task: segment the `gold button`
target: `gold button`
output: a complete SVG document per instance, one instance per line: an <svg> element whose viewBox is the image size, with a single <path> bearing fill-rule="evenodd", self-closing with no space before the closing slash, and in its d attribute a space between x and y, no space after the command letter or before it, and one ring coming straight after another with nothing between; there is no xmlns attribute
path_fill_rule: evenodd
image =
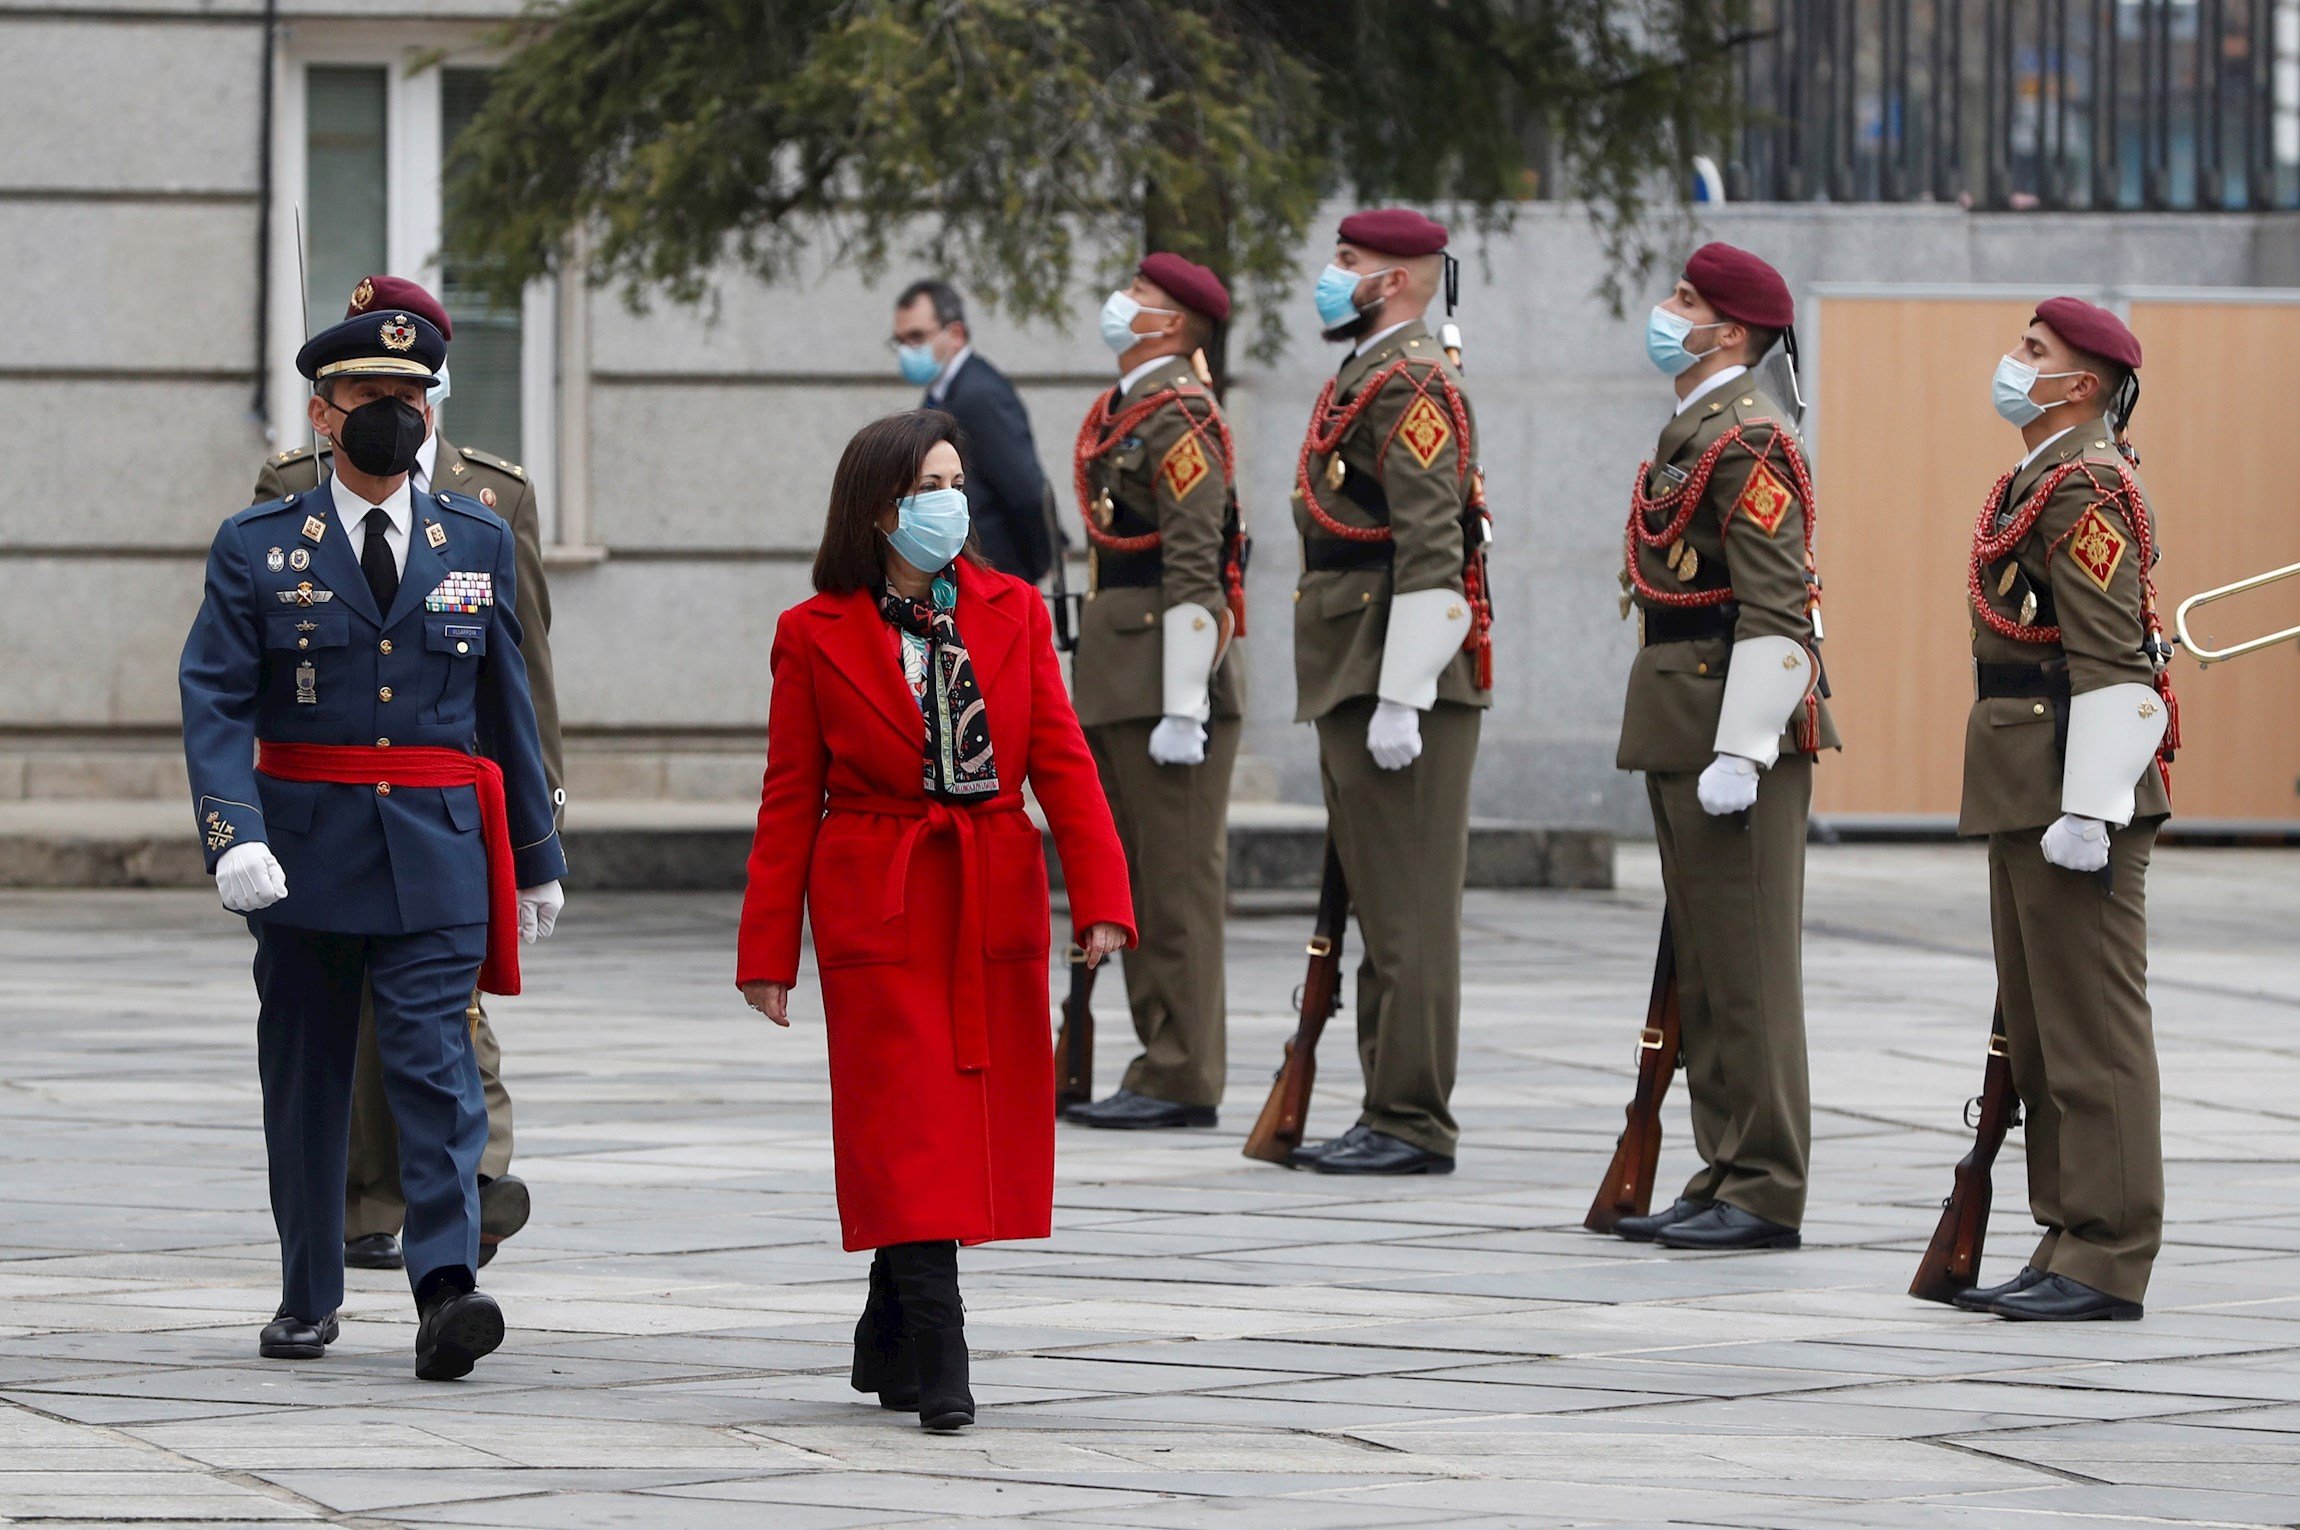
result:
<svg viewBox="0 0 2300 1530"><path fill-rule="evenodd" d="M1706 662L1697 663L1697 673L1705 675L1709 672L1709 667Z"/></svg>
<svg viewBox="0 0 2300 1530"><path fill-rule="evenodd" d="M387 656L393 652L393 645L390 639L384 639L379 644L379 652Z"/></svg>
<svg viewBox="0 0 2300 1530"><path fill-rule="evenodd" d="M2044 715L2046 711L2045 703L2039 702L2032 705L2032 713L2039 716Z"/></svg>
<svg viewBox="0 0 2300 1530"><path fill-rule="evenodd" d="M380 688L378 694L380 702L387 703L392 702L394 693L391 687L385 686Z"/></svg>
<svg viewBox="0 0 2300 1530"><path fill-rule="evenodd" d="M307 638L299 638L296 646L300 649L308 649L311 641Z"/></svg>
<svg viewBox="0 0 2300 1530"><path fill-rule="evenodd" d="M376 787L376 793L380 796L387 796L391 794L392 789L390 783L386 782L379 782Z"/></svg>
<svg viewBox="0 0 2300 1530"><path fill-rule="evenodd" d="M1155 624L1156 619L1155 614L1146 612L1143 616L1143 624L1147 626Z"/></svg>
<svg viewBox="0 0 2300 1530"><path fill-rule="evenodd" d="M376 741L376 747L383 748L389 748L391 742L388 737L379 737Z"/></svg>
<svg viewBox="0 0 2300 1530"><path fill-rule="evenodd" d="M1292 594L1293 601L1298 604L1301 600L1302 596L1301 590L1297 589Z"/></svg>
<svg viewBox="0 0 2300 1530"><path fill-rule="evenodd" d="M1364 604L1370 604L1374 598L1371 591L1361 593L1361 602Z"/></svg>
<svg viewBox="0 0 2300 1530"><path fill-rule="evenodd" d="M1743 396L1740 400L1741 405L1746 406L1751 406L1754 402L1753 396Z"/></svg>
<svg viewBox="0 0 2300 1530"><path fill-rule="evenodd" d="M456 652L459 654L467 654L469 650L469 646L467 642L459 641L456 645Z"/></svg>

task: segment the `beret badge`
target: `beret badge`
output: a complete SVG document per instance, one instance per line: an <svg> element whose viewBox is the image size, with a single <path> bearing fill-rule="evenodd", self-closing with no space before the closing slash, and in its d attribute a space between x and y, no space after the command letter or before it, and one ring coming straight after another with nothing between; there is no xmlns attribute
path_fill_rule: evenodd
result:
<svg viewBox="0 0 2300 1530"><path fill-rule="evenodd" d="M363 312L373 303L375 296L375 288L372 279L363 278L351 295L350 308L353 313Z"/></svg>

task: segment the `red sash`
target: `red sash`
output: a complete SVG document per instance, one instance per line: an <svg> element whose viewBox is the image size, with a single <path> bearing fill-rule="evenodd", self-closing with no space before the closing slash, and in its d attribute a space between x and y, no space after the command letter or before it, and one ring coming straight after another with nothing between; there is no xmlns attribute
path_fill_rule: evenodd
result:
<svg viewBox="0 0 2300 1530"><path fill-rule="evenodd" d="M385 747L296 743L260 740L257 769L277 779L374 786L379 796L396 787L445 788L469 786L476 789L486 855L489 915L486 954L477 983L481 990L506 997L520 993L519 944L515 875L501 768L491 760L446 747Z"/></svg>

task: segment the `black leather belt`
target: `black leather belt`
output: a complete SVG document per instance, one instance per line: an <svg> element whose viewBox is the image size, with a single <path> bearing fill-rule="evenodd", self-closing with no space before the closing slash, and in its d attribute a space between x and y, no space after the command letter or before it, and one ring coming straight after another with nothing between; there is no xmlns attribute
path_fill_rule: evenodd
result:
<svg viewBox="0 0 2300 1530"><path fill-rule="evenodd" d="M1986 699L2005 697L2067 700L2071 693L2070 679L2065 662L2049 666L2036 663L1975 661L1975 698Z"/></svg>
<svg viewBox="0 0 2300 1530"><path fill-rule="evenodd" d="M1306 569L1314 571L1339 571L1389 567L1394 563L1395 549L1394 541L1388 539L1361 542L1327 537L1309 537L1304 540L1304 563Z"/></svg>
<svg viewBox="0 0 2300 1530"><path fill-rule="evenodd" d="M1656 644L1732 638L1738 618L1738 604L1730 601L1717 606L1694 608L1652 607L1644 611L1644 644L1649 647Z"/></svg>
<svg viewBox="0 0 2300 1530"><path fill-rule="evenodd" d="M1096 588L1151 587L1161 584L1163 576L1162 554L1156 549L1145 552L1131 553L1098 552L1096 559Z"/></svg>

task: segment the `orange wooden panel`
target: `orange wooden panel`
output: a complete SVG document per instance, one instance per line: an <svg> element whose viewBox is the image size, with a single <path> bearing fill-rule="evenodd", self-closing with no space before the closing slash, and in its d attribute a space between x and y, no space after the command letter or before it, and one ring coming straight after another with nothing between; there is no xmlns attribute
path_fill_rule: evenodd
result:
<svg viewBox="0 0 2300 1530"><path fill-rule="evenodd" d="M1955 815L1960 795L1964 725L1972 694L1966 590L1971 527L1991 486L2023 453L2019 435L1993 412L1988 384L1997 358L2013 346L2034 309L2032 301L1830 297L1820 308L1816 456L1821 511L1817 557L1824 580L1825 664L1833 686L1832 711L1847 744L1843 754L1824 757L1816 773L1815 811L1828 815Z"/></svg>
<svg viewBox="0 0 2300 1530"><path fill-rule="evenodd" d="M2300 304L2138 301L2129 318L2144 347L2143 398L2132 429L2163 548L2154 577L2167 630L2178 602L2190 594L2300 559L2300 491L2293 484L2296 440L2290 401L2300 393ZM2174 810L2179 818L2300 822L2300 650L2287 645L2202 670L2184 656L2174 662L2185 746L2173 769ZM2300 623L2300 579L2199 611L2194 625L2199 640L2215 647Z"/></svg>

